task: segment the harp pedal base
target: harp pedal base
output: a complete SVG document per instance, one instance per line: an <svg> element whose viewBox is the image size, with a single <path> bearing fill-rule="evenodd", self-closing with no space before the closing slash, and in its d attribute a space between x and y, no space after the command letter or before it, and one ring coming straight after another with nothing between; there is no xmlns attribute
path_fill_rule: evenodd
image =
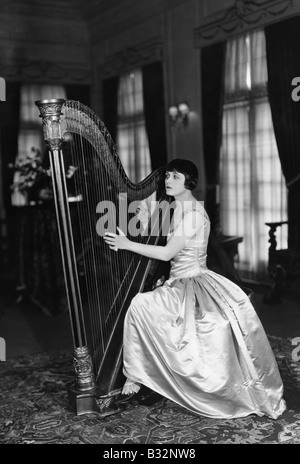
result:
<svg viewBox="0 0 300 464"><path fill-rule="evenodd" d="M116 395L105 395L97 388L87 391L79 391L74 388L70 388L68 391L68 397L70 406L73 411L78 415L91 414L96 414L99 418L103 417L104 418L111 415L120 413L124 408L121 406L115 404L115 399Z"/></svg>

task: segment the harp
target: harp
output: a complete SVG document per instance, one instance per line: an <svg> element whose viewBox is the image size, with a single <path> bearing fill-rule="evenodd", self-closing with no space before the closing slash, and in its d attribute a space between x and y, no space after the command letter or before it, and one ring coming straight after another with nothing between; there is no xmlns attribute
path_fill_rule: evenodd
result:
<svg viewBox="0 0 300 464"><path fill-rule="evenodd" d="M150 289L159 275L168 269L160 269L156 262L128 252L110 250L102 238L105 228L115 232L117 225L133 239L155 244L162 244L164 224L169 223L168 210L161 169L156 170L140 183L133 184L126 175L115 148L113 141L104 124L92 110L78 102L70 100L54 99L36 101L42 120L45 143L48 148L63 268L74 347L73 352L74 384L69 390L69 403L78 415L87 413L110 414L115 411L114 400L124 381L122 370L122 336L124 316L132 298L138 292ZM154 197L156 212L152 214L149 229L142 234L134 213L138 202ZM72 197L74 203L70 206L70 194L66 179L66 156L71 156L71 163L75 170Z"/></svg>

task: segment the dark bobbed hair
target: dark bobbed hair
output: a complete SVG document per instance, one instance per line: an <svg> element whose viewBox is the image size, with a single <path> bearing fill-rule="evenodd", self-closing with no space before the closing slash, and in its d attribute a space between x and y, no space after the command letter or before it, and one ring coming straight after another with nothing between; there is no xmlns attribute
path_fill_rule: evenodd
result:
<svg viewBox="0 0 300 464"><path fill-rule="evenodd" d="M181 159L172 159L165 167L165 172L173 172L174 170L184 175L185 177L185 188L193 191L196 187L198 182L198 170L195 164L189 160Z"/></svg>

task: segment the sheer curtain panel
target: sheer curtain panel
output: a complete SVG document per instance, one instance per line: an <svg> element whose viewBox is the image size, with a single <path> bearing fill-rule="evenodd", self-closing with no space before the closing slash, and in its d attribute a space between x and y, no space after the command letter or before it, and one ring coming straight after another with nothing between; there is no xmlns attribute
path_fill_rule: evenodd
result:
<svg viewBox="0 0 300 464"><path fill-rule="evenodd" d="M267 85L268 80L266 58L265 36L263 31L256 31L227 42L225 70L225 98L223 112L223 131L220 158L220 196L221 200L220 211L221 228L224 234L243 236L243 241L239 247L239 258L238 267L242 277L256 280L267 278L268 244L268 228L264 223L287 220L286 188L281 168L274 132L268 96ZM286 233L284 229L278 237L278 244L281 248L286 242Z"/></svg>

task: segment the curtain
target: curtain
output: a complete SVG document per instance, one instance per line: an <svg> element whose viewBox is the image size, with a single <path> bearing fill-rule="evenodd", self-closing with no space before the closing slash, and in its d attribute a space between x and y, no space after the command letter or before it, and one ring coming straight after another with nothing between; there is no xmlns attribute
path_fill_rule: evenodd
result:
<svg viewBox="0 0 300 464"><path fill-rule="evenodd" d="M118 92L118 112L117 141L118 153L123 166L128 176L133 182L137 183L144 179L152 170L147 131L146 130L144 115L143 90L142 74L140 69L136 69L131 72L120 76Z"/></svg>
<svg viewBox="0 0 300 464"><path fill-rule="evenodd" d="M66 99L66 95L64 87L60 85L50 85L28 84L23 84L21 87L20 119L20 126L23 123L39 123L41 128L41 120L39 116L39 111L35 104L36 100L60 98Z"/></svg>
<svg viewBox="0 0 300 464"><path fill-rule="evenodd" d="M288 248L300 251L300 130L300 102L294 101L292 97L292 80L300 75L300 15L296 17L265 27L268 74L269 74L268 86L270 103L275 133L282 168L288 188Z"/></svg>
<svg viewBox="0 0 300 464"><path fill-rule="evenodd" d="M141 81L136 86L134 92L138 92L140 87L141 92L137 99L142 97L142 101L137 103L136 107L140 112L142 104L142 115L136 115L137 119L142 117L147 132L140 133L136 140L140 146L148 144L150 156L149 168L146 172L154 170L167 162L167 149L166 134L165 111L164 92L163 67L161 62L156 62L145 66L136 72L141 73ZM118 103L120 99L128 100L127 105L130 105L129 100L129 96L133 91L133 82L127 81L127 90L125 83L121 84L121 78L125 79L125 74L122 76L117 76L104 80L102 84L103 100L103 120L114 141L117 142L117 128L120 116L123 120L133 115L131 109L126 116L126 110L123 101L121 113L118 116ZM123 126L122 135L122 146L127 145L126 152L130 143L133 147L134 140L125 142L126 138L131 136L126 135L125 131ZM134 170L134 157L129 161L128 170ZM145 172L137 175L138 179L147 173ZM127 73L127 78L131 74L136 74L135 72ZM132 133L134 125L132 125L130 133ZM118 152L120 155L120 147L118 144ZM140 77L136 77L139 82Z"/></svg>
<svg viewBox="0 0 300 464"><path fill-rule="evenodd" d="M202 110L203 132L203 141L205 168L207 185L206 196L206 209L211 221L213 230L217 221L216 214L216 186L219 182L219 157L222 129L222 119L224 86L224 70L226 43L222 42L206 47L201 50L201 70L202 92Z"/></svg>
<svg viewBox="0 0 300 464"><path fill-rule="evenodd" d="M167 163L167 150L166 135L165 112L164 93L163 68L161 61L144 66L142 69L143 87L144 113L148 138L152 169L153 170Z"/></svg>
<svg viewBox="0 0 300 464"><path fill-rule="evenodd" d="M265 42L263 30L250 34L244 35L228 42L226 54L225 89L225 101L223 115L223 130L220 165L221 228L224 234L243 236L243 241L239 247L239 259L238 268L242 277L254 279L267 279L268 244L268 229L265 223L286 219L286 190L279 161L266 85L268 78L265 51ZM285 243L284 230L278 239L279 243Z"/></svg>
<svg viewBox="0 0 300 464"><path fill-rule="evenodd" d="M108 79L103 80L102 84L103 112L103 121L111 136L115 144L116 142L117 127L118 117L118 96L119 76L115 76Z"/></svg>
<svg viewBox="0 0 300 464"><path fill-rule="evenodd" d="M2 201L0 202L2 210L0 216L3 220L2 226L1 237L3 251L2 264L6 262L12 265L11 269L14 269L14 250L17 230L14 221L14 212L11 203L11 195L10 186L13 180L13 170L9 168L9 164L14 163L17 152L17 140L19 128L20 102L20 83L7 81L6 84L6 101L1 102L0 107L0 151L2 170L0 181L1 183L1 189Z"/></svg>
<svg viewBox="0 0 300 464"><path fill-rule="evenodd" d="M66 97L69 100L75 100L89 107L90 105L90 86L88 85L72 84L67 84L69 85L65 85Z"/></svg>
<svg viewBox="0 0 300 464"><path fill-rule="evenodd" d="M16 161L26 157L33 147L41 151L44 151L44 142L42 136L42 125L37 106L35 105L35 101L45 99L61 98L66 100L66 93L64 87L59 85L43 85L33 84L35 85L25 84L21 86L20 117L18 139L18 151Z"/></svg>
<svg viewBox="0 0 300 464"><path fill-rule="evenodd" d="M14 163L18 148L17 144L19 128L20 108L20 93L21 85L16 82L8 82L6 84L6 101L1 103L0 108L1 152L2 174L1 182L3 193L4 206L7 211L10 208L11 204L10 186L13 180L13 171L9 168L9 164Z"/></svg>
<svg viewBox="0 0 300 464"><path fill-rule="evenodd" d="M17 153L14 162L19 162L24 159L34 150L40 151L43 158L45 151L45 146L42 134L42 125L38 110L35 104L35 101L43 99L61 98L66 99L66 93L63 86L51 85L25 84L21 86L20 101L19 131L17 138L18 143L17 148ZM13 206L24 206L27 202L27 197L16 188L12 193L11 198L11 202ZM14 182L17 182L20 174L17 170L14 175Z"/></svg>

